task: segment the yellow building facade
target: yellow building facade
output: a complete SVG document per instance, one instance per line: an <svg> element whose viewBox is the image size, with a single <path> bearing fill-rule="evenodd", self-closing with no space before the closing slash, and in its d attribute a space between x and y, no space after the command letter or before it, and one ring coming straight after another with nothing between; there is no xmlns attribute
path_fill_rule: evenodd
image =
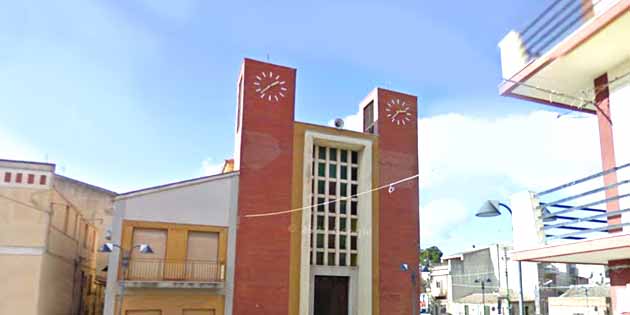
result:
<svg viewBox="0 0 630 315"><path fill-rule="evenodd" d="M210 315L229 314L226 310L232 307L233 250L227 249L235 243L229 235L235 233L235 207L238 173L232 172L153 187L119 195L115 202L115 214L112 225L113 234L109 264L107 295L104 314L149 315ZM151 247L150 254L140 250L143 244Z"/></svg>
<svg viewBox="0 0 630 315"><path fill-rule="evenodd" d="M56 174L54 164L7 160L0 160L0 277L4 283L0 288L0 314L102 314L106 273L102 270L106 265L106 256L97 253L96 246L111 222L111 211L114 193L110 191Z"/></svg>

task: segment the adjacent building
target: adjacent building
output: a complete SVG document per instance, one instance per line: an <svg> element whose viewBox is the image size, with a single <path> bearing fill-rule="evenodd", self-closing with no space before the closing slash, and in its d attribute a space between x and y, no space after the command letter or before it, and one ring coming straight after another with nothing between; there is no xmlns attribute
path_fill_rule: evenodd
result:
<svg viewBox="0 0 630 315"><path fill-rule="evenodd" d="M118 195L114 204L115 214L112 227L113 243L119 245L110 255L106 305L105 314L151 314L231 314L234 279L234 265L238 180L238 172L231 172L138 190ZM149 244L153 253L142 253L138 247L142 244Z"/></svg>
<svg viewBox="0 0 630 315"><path fill-rule="evenodd" d="M503 80L500 86L500 94L574 111L596 115L599 123L598 130L601 148L602 172L574 180L566 184L538 192L525 192L511 197L511 204L514 214L514 259L524 261L596 264L606 266L611 285L612 314L630 314L630 235L629 231L630 215L630 105L630 0L604 0L582 1L562 0L553 2L524 29L510 32L500 43Z"/></svg>
<svg viewBox="0 0 630 315"><path fill-rule="evenodd" d="M442 305L440 314L467 315L483 314L487 315L506 314L518 314L519 289L517 264L509 259L508 254L512 247L500 244L494 244L486 246L473 248L459 253L443 256L442 260L449 272L445 278L443 268L438 268L438 273L436 279L436 287L446 284L447 288L445 290L446 296L437 298L437 302ZM527 293L524 297L525 315L535 315L535 298L534 294L539 273L539 265L534 263L523 264L523 289Z"/></svg>
<svg viewBox="0 0 630 315"><path fill-rule="evenodd" d="M493 244L486 246L473 248L459 253L443 256L441 265L430 267L427 279L431 303L430 314L473 315L519 314L519 295L521 288L519 284L519 265L509 257L512 246ZM589 284L589 279L580 275L593 271L604 271L592 267L563 264L525 262L521 264L523 284L523 309L525 315L542 314L555 314L572 310L577 314L588 314L595 306L603 315L609 308L605 302L609 301L600 293L608 288L601 278ZM591 305L588 304L589 298L593 298Z"/></svg>
<svg viewBox="0 0 630 315"><path fill-rule="evenodd" d="M97 253L96 247L111 222L111 212L114 192L69 178L55 173L55 164L9 160L0 160L0 278L2 282L0 289L0 314L102 314L106 276L105 268L107 256Z"/></svg>

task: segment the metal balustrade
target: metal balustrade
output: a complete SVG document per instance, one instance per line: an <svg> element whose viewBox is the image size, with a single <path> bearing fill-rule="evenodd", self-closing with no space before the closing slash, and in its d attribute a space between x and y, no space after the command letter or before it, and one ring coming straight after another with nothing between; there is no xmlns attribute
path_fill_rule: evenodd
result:
<svg viewBox="0 0 630 315"><path fill-rule="evenodd" d="M132 258L129 262L128 270L125 276L125 280L138 281L179 281L202 282L224 282L224 270L225 266L221 262L215 261L191 260L146 259L138 258Z"/></svg>
<svg viewBox="0 0 630 315"><path fill-rule="evenodd" d="M630 212L630 208L626 203L630 198L630 170L630 163L616 167L537 193L536 197L540 200L539 206L542 210L544 224L545 240L550 241L559 239L580 240L595 236L599 233L620 232L626 226L630 226L630 222L621 218L624 213ZM617 180L610 184L601 184L603 176L617 174ZM543 199L553 199L547 202Z"/></svg>
<svg viewBox="0 0 630 315"><path fill-rule="evenodd" d="M563 39L595 15L596 7L604 2L609 2L612 0L555 0L527 26L520 32L527 54L532 58L537 58L549 50L554 45Z"/></svg>

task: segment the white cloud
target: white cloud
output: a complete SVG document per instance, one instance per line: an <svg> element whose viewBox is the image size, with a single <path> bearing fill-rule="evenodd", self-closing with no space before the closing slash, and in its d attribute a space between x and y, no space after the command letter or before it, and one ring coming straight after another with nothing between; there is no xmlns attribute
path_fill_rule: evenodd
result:
<svg viewBox="0 0 630 315"><path fill-rule="evenodd" d="M596 117L571 115L558 118L558 113L547 111L534 111L527 114L512 115L491 119L458 114L448 114L419 119L419 143L420 189L422 197L421 212L422 239L448 238L447 230L454 225L467 221L484 197L470 195L486 189L495 198L508 198L515 186L522 190L542 190L601 170L598 128ZM361 114L357 113L344 118L346 129L361 130ZM486 187L470 187L471 192L454 190L453 185L469 181L473 183L481 179ZM441 197L433 200L422 195L428 191ZM466 200L480 199L467 207Z"/></svg>
<svg viewBox="0 0 630 315"><path fill-rule="evenodd" d="M458 114L448 114L419 119L419 162L423 188L435 186L453 177L478 176L505 176L515 184L534 189L540 189L598 171L601 166L598 130L596 118L592 116L567 116L559 118L557 113L548 111L536 111L523 115L511 115L493 119L479 118ZM345 129L360 131L362 123L360 113L344 117Z"/></svg>
<svg viewBox="0 0 630 315"><path fill-rule="evenodd" d="M470 218L471 214L465 205L460 201L453 199L438 199L429 202L421 207L420 211L422 228L421 229L421 240L433 240L437 238L441 238L448 237L449 232L454 231L453 227L465 222ZM448 216L444 214L448 212Z"/></svg>
<svg viewBox="0 0 630 315"><path fill-rule="evenodd" d="M211 158L202 161L201 166L201 171L204 176L217 174L221 173L224 163L223 161L215 162L215 160Z"/></svg>

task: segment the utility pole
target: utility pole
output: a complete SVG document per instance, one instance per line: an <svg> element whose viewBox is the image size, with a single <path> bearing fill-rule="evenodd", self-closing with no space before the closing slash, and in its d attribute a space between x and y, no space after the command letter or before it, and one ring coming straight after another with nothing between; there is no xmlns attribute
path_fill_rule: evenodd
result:
<svg viewBox="0 0 630 315"><path fill-rule="evenodd" d="M481 284L482 298L482 309L483 315L488 315L486 314L485 313L485 283L490 283L492 279L488 278L486 279L477 279L476 278L475 283L479 283Z"/></svg>
<svg viewBox="0 0 630 315"><path fill-rule="evenodd" d="M508 258L506 249L505 247L503 248L504 252L504 257L503 257L505 264L506 287L507 307L507 315L512 315L511 312L511 308L510 289L509 283L508 264Z"/></svg>

